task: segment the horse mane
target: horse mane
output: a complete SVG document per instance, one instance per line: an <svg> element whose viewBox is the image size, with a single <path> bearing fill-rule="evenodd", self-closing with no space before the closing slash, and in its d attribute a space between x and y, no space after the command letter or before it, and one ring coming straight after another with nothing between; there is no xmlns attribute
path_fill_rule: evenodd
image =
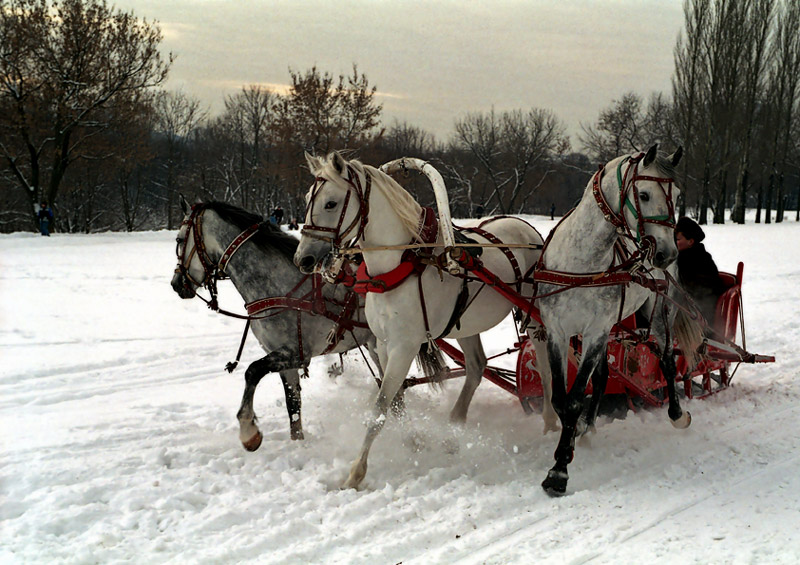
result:
<svg viewBox="0 0 800 565"><path fill-rule="evenodd" d="M357 173L363 176L371 175L373 188L377 188L387 199L391 207L398 215L404 227L414 239L420 240L420 236L422 207L417 203L413 196L391 177L377 168L364 164L358 160L354 159L347 162ZM343 176L334 165L337 154L332 151L325 160L320 162L321 168L311 171L314 175L332 179Z"/></svg>
<svg viewBox="0 0 800 565"><path fill-rule="evenodd" d="M211 210L218 214L222 220L232 224L243 231L256 223L261 226L256 234L250 240L266 251L276 250L289 259L292 260L299 243L297 239L283 232L279 226L264 221L262 217L256 214L222 201L211 201L203 205L207 210Z"/></svg>
<svg viewBox="0 0 800 565"><path fill-rule="evenodd" d="M658 172L662 175L668 178L675 178L675 168L670 160L660 154L658 154L654 162L651 166L655 166Z"/></svg>

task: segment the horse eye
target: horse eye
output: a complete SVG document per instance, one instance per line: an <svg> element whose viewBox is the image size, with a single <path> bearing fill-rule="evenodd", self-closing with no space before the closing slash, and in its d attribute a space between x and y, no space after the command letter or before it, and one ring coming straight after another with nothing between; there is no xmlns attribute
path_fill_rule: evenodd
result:
<svg viewBox="0 0 800 565"><path fill-rule="evenodd" d="M180 237L176 237L176 242L179 244L183 243L183 238L179 236Z"/></svg>
<svg viewBox="0 0 800 565"><path fill-rule="evenodd" d="M646 202L650 201L650 197L649 193L645 192L639 194L639 196L641 201Z"/></svg>
<svg viewBox="0 0 800 565"><path fill-rule="evenodd" d="M337 205L338 204L334 201L330 201L326 203L324 207L327 211L328 210L335 208Z"/></svg>

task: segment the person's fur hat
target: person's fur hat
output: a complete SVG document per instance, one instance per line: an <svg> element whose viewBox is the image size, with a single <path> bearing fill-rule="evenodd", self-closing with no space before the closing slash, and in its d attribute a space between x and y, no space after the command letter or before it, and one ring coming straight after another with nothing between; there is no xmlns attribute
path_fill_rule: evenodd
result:
<svg viewBox="0 0 800 565"><path fill-rule="evenodd" d="M695 221L688 217L681 217L676 224L675 231L682 233L685 239L692 239L697 243L701 242L705 238L705 234L701 227Z"/></svg>

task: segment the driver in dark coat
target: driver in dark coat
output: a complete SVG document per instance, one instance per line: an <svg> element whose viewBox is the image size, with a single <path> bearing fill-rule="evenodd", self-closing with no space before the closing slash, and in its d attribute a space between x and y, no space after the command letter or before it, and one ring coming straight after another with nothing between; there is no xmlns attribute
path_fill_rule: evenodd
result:
<svg viewBox="0 0 800 565"><path fill-rule="evenodd" d="M721 279L715 262L702 243L705 235L701 227L693 220L687 217L683 217L678 220L675 229L675 241L679 252L677 261L681 285L688 292L706 320L712 326L714 321L717 299L725 291L725 287Z"/></svg>

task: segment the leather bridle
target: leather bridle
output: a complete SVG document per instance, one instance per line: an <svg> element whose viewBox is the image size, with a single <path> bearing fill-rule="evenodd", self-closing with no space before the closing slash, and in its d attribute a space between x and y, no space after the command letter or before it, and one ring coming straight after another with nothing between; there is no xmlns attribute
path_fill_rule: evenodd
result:
<svg viewBox="0 0 800 565"><path fill-rule="evenodd" d="M645 224L650 223L675 228L675 214L672 194L673 190L674 179L667 177L658 177L638 174L639 163L644 158L644 152L639 155L622 159L618 165L616 173L619 187L619 207L618 212L614 212L602 192L601 181L605 172L605 167L601 166L592 179L592 191L596 201L606 220L616 227L618 234L626 236L640 245L654 249L653 245L643 242L647 236L644 235ZM642 216L639 191L636 181L651 181L656 182L666 198L668 210L667 215L647 216ZM636 219L636 233L634 234L624 216L626 207ZM623 175L621 170L622 166L627 160L628 164Z"/></svg>
<svg viewBox="0 0 800 565"><path fill-rule="evenodd" d="M183 276L183 287L194 292L196 288L204 287L208 289L212 299L208 302L212 307L216 306L217 289L216 285L217 281L227 278L225 270L232 257L241 246L259 231L261 224L254 224L239 234L226 249L216 263L212 261L205 247L202 234L202 220L206 207L202 204L196 204L192 206L190 215L182 222L180 227L187 226L185 237L176 240L176 254L179 261L175 271ZM190 270L191 262L196 255L203 268L203 278L199 281L192 276ZM193 243L191 250L187 253L187 241L191 232ZM190 281L194 288L189 285Z"/></svg>
<svg viewBox="0 0 800 565"><path fill-rule="evenodd" d="M362 237L368 222L369 200L372 179L370 174L365 174L365 181L363 187L359 176L351 165L346 165L347 178L342 177L352 190L347 191L336 226L332 227L319 226L313 222L313 213L316 200L328 179L321 177L316 177L315 182L310 194L305 212L306 222L301 231L302 235L330 243L335 251L346 246L345 243L358 241ZM352 195L355 195L359 207L358 212L348 226L343 231L343 226ZM348 236L358 227L354 237Z"/></svg>

